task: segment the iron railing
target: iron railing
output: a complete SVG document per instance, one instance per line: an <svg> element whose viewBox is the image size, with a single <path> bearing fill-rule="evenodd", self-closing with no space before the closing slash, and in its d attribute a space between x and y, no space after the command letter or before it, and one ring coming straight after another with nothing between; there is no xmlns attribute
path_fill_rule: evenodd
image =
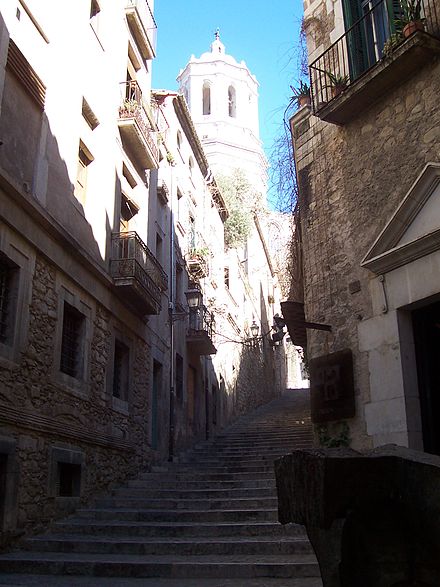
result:
<svg viewBox="0 0 440 587"><path fill-rule="evenodd" d="M157 31L157 26L151 9L148 0L127 0L126 8L135 8L139 15L140 19L149 39L150 43L154 53L156 53Z"/></svg>
<svg viewBox="0 0 440 587"><path fill-rule="evenodd" d="M334 43L309 66L311 94L313 110L318 111L378 63L393 47L403 42L404 38L402 32L402 15L399 2L395 0L381 0L370 3L371 8L358 20ZM437 0L421 0L421 10L425 32L436 37L440 37L440 20L437 5Z"/></svg>
<svg viewBox="0 0 440 587"><path fill-rule="evenodd" d="M119 119L134 119L140 130L148 146L156 160L158 160L159 152L156 142L156 128L153 113L148 103L144 100L142 91L136 80L132 80L120 83L121 93L121 104L119 108Z"/></svg>
<svg viewBox="0 0 440 587"><path fill-rule="evenodd" d="M189 308L189 333L191 334L206 333L212 341L215 329L215 319L214 314L209 311L206 306L202 305L202 306L195 308Z"/></svg>
<svg viewBox="0 0 440 587"><path fill-rule="evenodd" d="M113 278L118 279L124 278L128 279L132 278L139 282L152 296L156 300L160 301L160 293L168 288L168 278L162 267L149 249L136 232L127 232L125 233L116 233L112 235L112 243L111 274Z"/></svg>

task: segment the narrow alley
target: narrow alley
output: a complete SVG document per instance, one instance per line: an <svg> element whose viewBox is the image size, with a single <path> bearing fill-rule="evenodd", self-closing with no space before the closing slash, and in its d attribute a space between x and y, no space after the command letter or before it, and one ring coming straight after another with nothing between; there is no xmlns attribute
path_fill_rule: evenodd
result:
<svg viewBox="0 0 440 587"><path fill-rule="evenodd" d="M311 428L308 410L308 390L290 390L281 397L242 418L214 440L203 442L184 454L179 463L171 463L144 474L113 490L109 496L100 498L90 508L78 510L75 515L56 523L50 532L27 540L24 550L2 555L0 559L1 585L44 585L53 586L138 585L138 577L151 577L142 586L219 587L265 586L276 587L317 587L321 585L317 563L303 528L295 525L281 526L277 521L277 501L273 467L273 459L296 448L308 448L311 444Z"/></svg>

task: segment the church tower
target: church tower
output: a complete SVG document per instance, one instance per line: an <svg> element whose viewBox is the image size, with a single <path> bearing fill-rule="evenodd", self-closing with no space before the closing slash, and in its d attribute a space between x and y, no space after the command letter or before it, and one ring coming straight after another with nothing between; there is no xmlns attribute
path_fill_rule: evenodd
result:
<svg viewBox="0 0 440 587"><path fill-rule="evenodd" d="M238 168L243 170L251 183L265 198L267 181L267 162L259 137L258 102L258 83L255 77L251 74L244 61L238 62L225 52L225 47L217 30L209 51L202 54L200 58L192 56L185 68L181 70L177 79L180 91L185 97L195 126L212 170L227 174Z"/></svg>

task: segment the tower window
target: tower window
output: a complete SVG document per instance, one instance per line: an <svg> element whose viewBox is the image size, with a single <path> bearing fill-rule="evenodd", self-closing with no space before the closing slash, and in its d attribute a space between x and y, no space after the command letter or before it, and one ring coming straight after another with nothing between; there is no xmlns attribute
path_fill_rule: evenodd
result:
<svg viewBox="0 0 440 587"><path fill-rule="evenodd" d="M210 84L206 81L203 85L203 115L210 115L211 113L211 93Z"/></svg>
<svg viewBox="0 0 440 587"><path fill-rule="evenodd" d="M236 92L234 87L233 86L229 86L228 91L228 104L229 116L235 118L236 116Z"/></svg>

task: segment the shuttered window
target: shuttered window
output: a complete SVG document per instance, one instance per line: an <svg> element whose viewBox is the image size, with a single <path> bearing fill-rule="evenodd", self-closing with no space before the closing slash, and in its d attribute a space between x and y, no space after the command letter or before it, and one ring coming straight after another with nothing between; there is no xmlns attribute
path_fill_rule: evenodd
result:
<svg viewBox="0 0 440 587"><path fill-rule="evenodd" d="M10 39L6 66L9 71L14 74L42 111L44 110L45 100L46 88L42 81L31 66L12 39Z"/></svg>

